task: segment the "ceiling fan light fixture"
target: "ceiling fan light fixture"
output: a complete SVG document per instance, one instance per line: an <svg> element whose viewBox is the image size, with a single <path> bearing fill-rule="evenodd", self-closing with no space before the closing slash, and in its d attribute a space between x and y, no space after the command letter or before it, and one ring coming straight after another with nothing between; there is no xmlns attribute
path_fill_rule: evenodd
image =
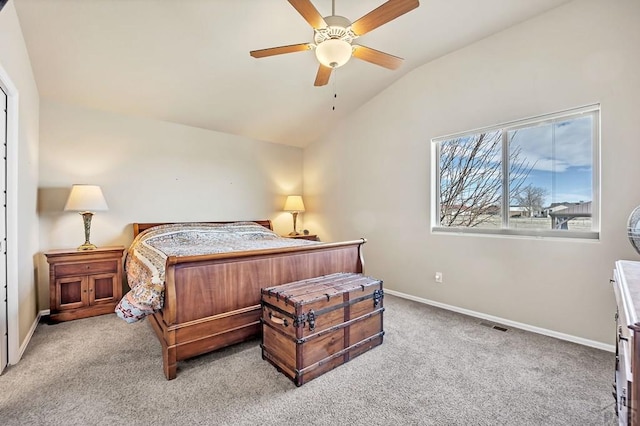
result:
<svg viewBox="0 0 640 426"><path fill-rule="evenodd" d="M347 63L352 55L352 45L346 41L339 39L328 39L317 45L315 52L317 59L323 65L332 68L337 68Z"/></svg>

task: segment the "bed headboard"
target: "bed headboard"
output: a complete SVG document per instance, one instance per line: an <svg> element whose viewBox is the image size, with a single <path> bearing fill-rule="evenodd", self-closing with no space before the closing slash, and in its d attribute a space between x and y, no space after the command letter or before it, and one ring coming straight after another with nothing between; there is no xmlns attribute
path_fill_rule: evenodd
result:
<svg viewBox="0 0 640 426"><path fill-rule="evenodd" d="M140 233L150 228L161 225L181 223L192 223L190 222L166 222L162 223L133 223L133 228L134 238ZM250 222L254 222L267 228L270 230L273 230L272 224L270 220L255 220ZM239 222L247 222L246 220L244 221L228 221L206 222L199 222L202 223L208 223L223 224Z"/></svg>

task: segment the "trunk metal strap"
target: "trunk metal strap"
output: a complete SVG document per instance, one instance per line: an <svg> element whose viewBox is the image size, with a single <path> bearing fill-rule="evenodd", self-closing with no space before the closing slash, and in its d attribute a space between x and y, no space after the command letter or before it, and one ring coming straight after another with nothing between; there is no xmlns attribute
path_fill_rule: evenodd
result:
<svg viewBox="0 0 640 426"><path fill-rule="evenodd" d="M263 305L267 305L271 309L280 313L292 319L294 327L304 326L305 322L309 322L309 315L312 314L314 325L311 329L311 323L310 326L311 331L315 328L315 319L319 316L325 314L334 310L343 308L368 299L373 299L374 304L374 308L378 307L381 301L384 297L384 291L381 289L376 289L373 293L335 305L318 310L310 310L307 314L303 313L298 316L294 316L293 314L273 305L263 302Z"/></svg>

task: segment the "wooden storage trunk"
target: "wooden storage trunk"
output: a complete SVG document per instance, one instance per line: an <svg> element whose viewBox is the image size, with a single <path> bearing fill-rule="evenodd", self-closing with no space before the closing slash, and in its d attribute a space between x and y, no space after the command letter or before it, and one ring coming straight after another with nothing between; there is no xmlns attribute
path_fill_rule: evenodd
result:
<svg viewBox="0 0 640 426"><path fill-rule="evenodd" d="M299 281L261 290L262 321L262 356L299 386L340 365L382 343L383 339L383 292L382 281L355 273L337 273Z"/></svg>

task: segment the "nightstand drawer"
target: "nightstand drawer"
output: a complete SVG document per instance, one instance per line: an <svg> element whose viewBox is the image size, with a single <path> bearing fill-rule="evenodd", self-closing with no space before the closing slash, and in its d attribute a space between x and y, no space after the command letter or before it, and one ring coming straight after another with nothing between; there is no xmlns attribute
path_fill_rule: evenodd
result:
<svg viewBox="0 0 640 426"><path fill-rule="evenodd" d="M64 264L56 265L55 269L55 273L57 277L86 275L100 273L115 273L118 269L118 261L108 261Z"/></svg>

